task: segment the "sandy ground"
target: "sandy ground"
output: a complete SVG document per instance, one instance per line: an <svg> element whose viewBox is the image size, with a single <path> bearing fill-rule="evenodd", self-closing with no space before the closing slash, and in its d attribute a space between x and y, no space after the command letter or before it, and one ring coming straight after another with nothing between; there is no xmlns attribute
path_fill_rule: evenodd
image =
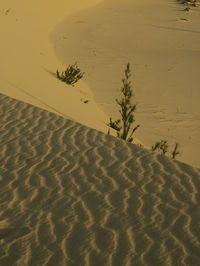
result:
<svg viewBox="0 0 200 266"><path fill-rule="evenodd" d="M0 11L0 200L0 266L64 266L133 266L149 265L153 266L200 265L200 229L199 225L200 187L199 153L200 145L199 69L200 55L199 51L200 37L200 9L194 8L189 12L183 12L184 6L172 0L145 0L141 1L119 0L83 0L69 1L65 0L49 1L1 0ZM124 70L127 62L131 63L135 97L138 107L136 115L136 122L142 125L136 136L148 148L157 141L166 138L172 146L177 140L181 145L180 162L105 134L107 128L105 124L110 116L117 117L115 99L119 94ZM63 83L56 78L55 71L63 69L76 61L86 74L84 78L73 87Z"/></svg>
<svg viewBox="0 0 200 266"><path fill-rule="evenodd" d="M0 222L0 266L43 266L65 266L123 266L139 266L143 265L160 266L192 265L196 266L200 264L200 229L199 225L200 197L200 171L188 165L139 147L44 110L0 94Z"/></svg>
<svg viewBox="0 0 200 266"><path fill-rule="evenodd" d="M62 62L71 62L78 61L87 74L85 80L94 93L96 101L101 109L110 116L118 118L118 110L115 105L115 98L119 96L124 69L126 64L130 62L132 69L132 82L135 95L135 101L138 105L135 121L142 125L136 135L148 148L158 140L167 139L171 147L177 142L181 145L181 154L179 159L199 167L200 163L200 107L199 103L200 95L199 85L200 81L199 69L200 65L200 8L191 8L190 12L183 11L185 6L174 1L158 0L145 0L141 1L119 0L115 1L107 0L90 9L78 12L62 21L50 35L55 45L55 52Z"/></svg>
<svg viewBox="0 0 200 266"><path fill-rule="evenodd" d="M135 95L135 100L138 104L136 120L141 126L135 136L144 146L150 148L157 140L168 139L171 149L177 141L180 145L180 160L199 167L200 131L199 88L200 78L198 74L200 58L199 47L200 39L200 8L191 8L191 12L183 12L185 6L173 1L158 0L128 1L110 1L90 0L69 2L62 0L56 2L42 1L37 0L31 3L24 0L1 0L0 23L4 26L0 28L1 43L0 56L0 92L13 97L46 109L107 133L106 124L110 116L117 118L119 113L114 99L119 96L123 74L127 62L131 62L132 72L132 82ZM66 66L76 61L86 75L75 87L67 86L55 78L55 70L65 70ZM83 102L88 99L87 105Z"/></svg>
<svg viewBox="0 0 200 266"><path fill-rule="evenodd" d="M0 23L5 26L0 28L1 43L0 56L0 92L13 97L60 114L65 117L70 117L86 125L100 130L105 132L105 122L107 118L104 112L99 109L93 100L93 95L87 84L81 81L77 87L68 86L57 80L55 74L57 69L65 69L66 65L64 65L54 56L53 46L50 41L49 35L55 25L68 15L73 13L78 10L87 8L94 5L100 1L77 0L69 4L64 0L55 2L43 1L38 0L33 2L22 0L16 1L12 0L1 1L0 16ZM89 104L84 104L85 97L89 100Z"/></svg>

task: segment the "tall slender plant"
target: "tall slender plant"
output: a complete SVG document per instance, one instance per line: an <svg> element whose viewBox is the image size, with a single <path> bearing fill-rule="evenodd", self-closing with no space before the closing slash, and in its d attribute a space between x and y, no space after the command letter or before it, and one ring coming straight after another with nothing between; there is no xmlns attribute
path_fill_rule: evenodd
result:
<svg viewBox="0 0 200 266"><path fill-rule="evenodd" d="M178 154L179 156L180 152L178 151L178 147L179 145L180 144L176 143L174 149L174 151L173 149L171 156L172 154L172 159L175 159Z"/></svg>
<svg viewBox="0 0 200 266"><path fill-rule="evenodd" d="M133 142L133 135L140 125L138 125L134 127L132 125L135 121L134 117L134 113L136 109L136 104L132 104L131 101L132 95L133 97L133 92L131 88L131 84L130 77L131 77L130 70L130 63L128 63L125 70L125 78L122 79L123 85L121 89L122 97L122 99L116 99L116 101L120 108L119 111L121 118L114 121L110 117L110 121L107 125L115 130L116 130L117 136L118 137L125 140L129 142ZM110 130L108 130L108 135L110 132Z"/></svg>

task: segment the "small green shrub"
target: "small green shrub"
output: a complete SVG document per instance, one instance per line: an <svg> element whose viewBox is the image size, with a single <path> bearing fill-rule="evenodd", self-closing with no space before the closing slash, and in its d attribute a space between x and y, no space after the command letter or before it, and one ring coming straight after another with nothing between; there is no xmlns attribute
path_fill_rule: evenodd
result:
<svg viewBox="0 0 200 266"><path fill-rule="evenodd" d="M116 130L117 136L118 137L125 140L129 142L133 142L133 137L134 132L138 129L140 125L135 126L133 129L132 125L134 122L134 116L133 114L136 109L136 104L133 105L131 102L131 99L133 95L131 88L130 75L131 77L130 70L130 64L128 63L125 70L125 78L122 79L123 85L121 90L122 94L122 99L116 99L117 104L120 106L119 112L121 116L121 119L118 119L114 121L110 117L110 121L107 125L115 130ZM107 133L110 134L110 128Z"/></svg>
<svg viewBox="0 0 200 266"><path fill-rule="evenodd" d="M153 147L152 145L152 151L160 151L161 153L165 155L168 151L168 145L166 140L161 140L160 142L156 142L154 145Z"/></svg>
<svg viewBox="0 0 200 266"><path fill-rule="evenodd" d="M69 65L65 71L60 74L58 70L56 72L57 78L64 82L66 82L68 84L73 85L75 83L84 76L84 72L81 72L78 66L77 67L77 63L76 63L72 65Z"/></svg>
<svg viewBox="0 0 200 266"><path fill-rule="evenodd" d="M154 145L153 147L152 145L152 151L156 151L160 152L165 155L168 151L168 146L169 148L167 141L165 140L161 140L160 142L156 142ZM178 150L178 148L179 144L177 143L176 142L174 149L171 153L172 160L173 159L175 159L177 155L181 154L180 153Z"/></svg>

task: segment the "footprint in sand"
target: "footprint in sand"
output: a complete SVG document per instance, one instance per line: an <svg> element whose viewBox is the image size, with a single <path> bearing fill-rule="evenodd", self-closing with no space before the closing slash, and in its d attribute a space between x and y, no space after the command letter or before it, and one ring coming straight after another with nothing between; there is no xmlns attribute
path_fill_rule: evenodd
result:
<svg viewBox="0 0 200 266"><path fill-rule="evenodd" d="M89 100L81 98L80 100L84 103L85 103L85 104L89 102Z"/></svg>
<svg viewBox="0 0 200 266"><path fill-rule="evenodd" d="M5 11L5 15L8 15L11 9L10 8Z"/></svg>
<svg viewBox="0 0 200 266"><path fill-rule="evenodd" d="M185 18L181 18L176 20L178 22L185 22L189 21L189 20Z"/></svg>

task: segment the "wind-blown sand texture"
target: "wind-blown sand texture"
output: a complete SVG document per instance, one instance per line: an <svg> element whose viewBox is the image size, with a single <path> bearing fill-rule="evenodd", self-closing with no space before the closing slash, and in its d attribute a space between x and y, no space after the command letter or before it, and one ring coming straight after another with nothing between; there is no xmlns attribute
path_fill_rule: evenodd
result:
<svg viewBox="0 0 200 266"><path fill-rule="evenodd" d="M59 0L55 1L43 0L28 1L24 0L1 0L0 11L0 92L11 97L18 99L71 119L105 133L108 129L105 124L111 115L116 120L119 116L115 100L119 95L121 84L121 80L124 74L125 65L130 61L134 94L134 99L138 104L136 115L136 123L142 125L135 135L148 149L157 141L167 139L171 148L177 141L180 145L180 154L179 159L200 168L200 107L199 103L200 93L199 87L200 81L199 69L200 55L199 51L200 35L200 8L192 6L189 13L184 11L185 6L174 0L72 0ZM86 73L84 78L74 87L68 86L55 78L56 70L64 71L69 64L73 64L76 60L81 70Z"/></svg>
<svg viewBox="0 0 200 266"><path fill-rule="evenodd" d="M183 163L165 157L77 123L42 109L0 94L0 266L40 266L44 265L61 266L131 266L150 265L154 266L185 265L200 265L200 170Z"/></svg>

